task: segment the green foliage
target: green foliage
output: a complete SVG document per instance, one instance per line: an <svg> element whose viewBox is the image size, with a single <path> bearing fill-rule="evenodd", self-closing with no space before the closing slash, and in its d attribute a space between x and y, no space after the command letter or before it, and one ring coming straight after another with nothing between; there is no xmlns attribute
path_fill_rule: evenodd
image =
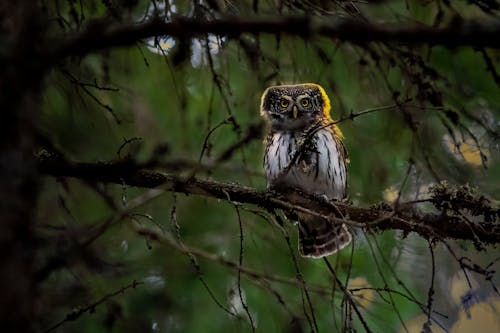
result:
<svg viewBox="0 0 500 333"><path fill-rule="evenodd" d="M209 171L184 166L174 170L164 166L182 160L208 165L245 134L251 124L260 124L259 107L261 93L270 84L310 82L320 83L332 98L332 118L345 120L340 123L350 157L349 174L350 199L357 205L366 206L386 200L384 193L401 190L401 201L424 198L427 185L439 180L478 185L483 194L499 194L498 137L494 138L500 107L498 87L486 66L481 51L465 48L392 45L377 43L358 45L331 39L249 34L236 38L225 37L212 61L193 68L189 55L183 59L179 53L181 41L166 55L153 54L142 42L127 48L112 49L62 63L50 74L43 97L43 107L37 125L57 149L72 159L90 162L130 158L139 162L160 161L155 167L162 171L208 178L265 189L261 138L256 138L219 165L211 166ZM38 262L40 270L55 256L62 256L65 263L40 283L41 331L63 319L74 308L85 306L135 280L144 282L61 327L62 332L182 332L251 331L247 314L238 295L238 271L218 258L238 263L242 250L243 266L255 272L256 276L241 273L241 292L258 332L294 331L298 322L304 331L315 331L307 298L310 297L319 331L341 331L342 318L362 331L359 319L352 313L352 318L343 318L344 298L323 261L298 258L296 227L286 221L284 227L291 240L268 212L254 213L256 207L240 207L244 246L240 249L240 229L234 204L190 195L166 193L133 209L123 218L117 218L122 207L148 191L126 186L86 183L73 179L45 178L37 212L38 228L54 240L43 244ZM364 277L372 288L388 287L407 294L406 288L425 306L430 277L422 281L407 262L429 263L424 240L401 240L395 231L373 236L357 230L353 250L349 247L329 259L340 281L347 284L350 278ZM403 296L380 292L362 312L373 331L396 332L402 327L395 308L404 322L423 310ZM139 21L149 4L146 0L130 10L110 2L89 1L80 7L71 1L46 9L67 22L64 30L76 30L77 24L70 13L89 19L104 17L116 23L113 13L121 13L123 22ZM382 1L378 4L359 4L360 9L373 19L386 19L400 14L413 20L432 24L438 5ZM198 270L189 256L168 245L137 235L132 224L136 223L180 238L182 243L216 256L211 260L195 254ZM479 149L488 159L477 165L455 155L443 139L446 133L461 141L472 134L478 137ZM91 242L83 243L97 227L109 220L117 221ZM250 12L251 3L231 4L220 1L243 15ZM274 2L259 2L261 12L275 13ZM177 4L177 15L190 15L192 6ZM299 268L310 293L307 297L295 270ZM245 40L258 54L250 58L242 45ZM348 119L350 115L383 106L387 108ZM499 68L497 51L486 50ZM303 15L303 9L287 7L291 14ZM52 23L50 29L59 33L61 28ZM158 148L167 146L165 154L158 154ZM111 207L102 197L110 199L117 207ZM222 307L238 314L230 316ZM460 3L458 9L470 8ZM443 307L451 305L436 300Z"/></svg>

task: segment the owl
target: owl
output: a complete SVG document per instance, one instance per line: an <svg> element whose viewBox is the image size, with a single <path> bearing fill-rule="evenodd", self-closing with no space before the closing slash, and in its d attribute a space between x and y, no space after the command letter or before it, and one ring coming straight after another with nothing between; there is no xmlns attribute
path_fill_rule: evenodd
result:
<svg viewBox="0 0 500 333"><path fill-rule="evenodd" d="M343 200L346 196L347 179L346 166L348 159L347 152L343 144L343 135L330 116L330 101L324 89L319 84L308 83L304 84L272 86L266 89L261 100L261 115L268 124L269 132L265 140L264 167L268 186L279 191L288 188L296 188L306 193L325 197L330 200ZM352 237L344 224L334 224L331 220L299 212L297 215L299 231L299 253L305 257L320 258L335 253L350 243Z"/></svg>

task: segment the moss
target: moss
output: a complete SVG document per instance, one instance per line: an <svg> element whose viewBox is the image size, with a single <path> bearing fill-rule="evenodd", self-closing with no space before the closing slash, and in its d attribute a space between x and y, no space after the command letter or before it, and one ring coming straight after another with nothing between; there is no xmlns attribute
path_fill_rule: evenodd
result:
<svg viewBox="0 0 500 333"><path fill-rule="evenodd" d="M500 217L500 210L497 205L492 199L488 198L483 194L479 193L477 188L469 185L470 184L460 185L452 185L445 181L443 181L438 184L431 186L429 189L431 196L431 201L435 207L445 214L452 215L456 215L467 214L474 217L483 216L485 222L493 222Z"/></svg>

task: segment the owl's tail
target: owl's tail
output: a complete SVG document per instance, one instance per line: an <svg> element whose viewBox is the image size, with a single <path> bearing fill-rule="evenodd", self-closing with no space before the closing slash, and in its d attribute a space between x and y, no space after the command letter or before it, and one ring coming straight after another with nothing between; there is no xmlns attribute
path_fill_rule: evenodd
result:
<svg viewBox="0 0 500 333"><path fill-rule="evenodd" d="M333 254L345 247L351 242L352 236L344 224L334 224L327 220L315 218L314 221L303 221L299 222L299 252L303 257L320 258Z"/></svg>

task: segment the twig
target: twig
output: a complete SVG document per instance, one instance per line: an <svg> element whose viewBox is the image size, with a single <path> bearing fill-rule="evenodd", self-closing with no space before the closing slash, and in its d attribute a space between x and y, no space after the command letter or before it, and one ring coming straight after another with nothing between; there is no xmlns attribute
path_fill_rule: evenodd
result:
<svg viewBox="0 0 500 333"><path fill-rule="evenodd" d="M237 280L237 286L239 298L242 305L248 318L253 332L255 333L255 326L254 321L251 315L247 304L243 296L241 285L241 271L242 270L238 269ZM239 267L243 267L243 242L244 238L242 220L240 212L238 205L235 204L234 207L236 211L237 216L239 225L240 237L240 242L239 247L240 245L239 260Z"/></svg>
<svg viewBox="0 0 500 333"><path fill-rule="evenodd" d="M352 296L346 288L339 279L330 263L326 257L324 257L324 262L325 262L328 269L334 279L334 280L339 287L343 293L348 303L354 310L363 327L367 333L371 333L372 331L369 327L367 323L356 304L352 298Z"/></svg>
<svg viewBox="0 0 500 333"><path fill-rule="evenodd" d="M82 315L87 312L91 313L95 311L95 308L105 302L109 299L120 294L122 294L129 289L134 289L140 285L144 282L136 281L135 280L130 284L123 287L116 291L106 295L101 298L95 302L90 304L90 305L78 308L67 314L66 317L43 332L47 333L52 331L58 328L62 325L67 322L73 321L77 319Z"/></svg>

